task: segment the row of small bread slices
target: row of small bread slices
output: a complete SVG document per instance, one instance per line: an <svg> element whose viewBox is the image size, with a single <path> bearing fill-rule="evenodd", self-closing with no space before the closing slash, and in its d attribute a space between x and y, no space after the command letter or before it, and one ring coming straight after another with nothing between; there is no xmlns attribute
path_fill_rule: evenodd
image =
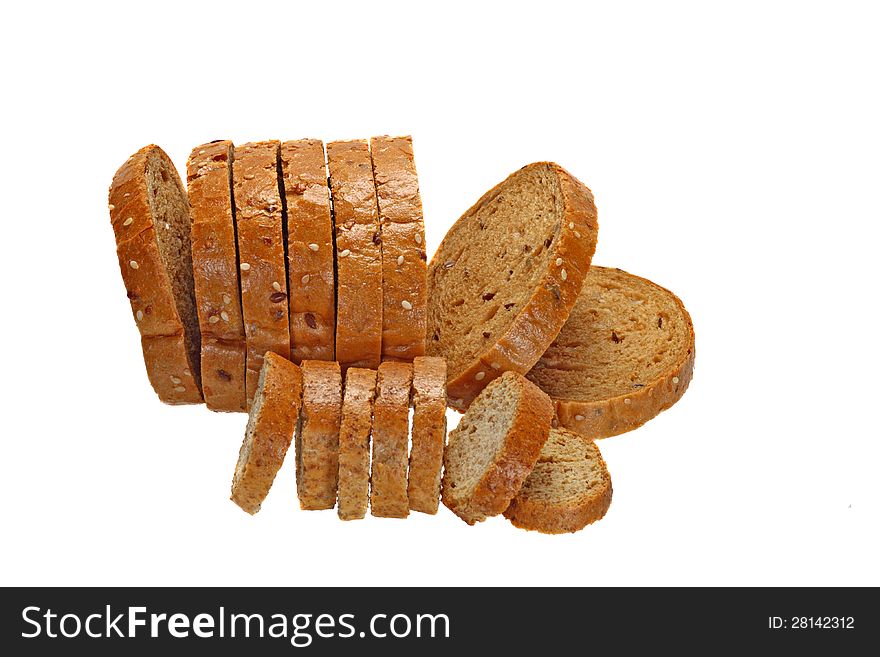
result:
<svg viewBox="0 0 880 657"><path fill-rule="evenodd" d="M503 512L517 527L549 533L574 532L602 517L609 507L612 492L609 474L596 444L570 431L551 428L553 409L549 396L519 374L506 373L482 391L446 441L446 364L443 358L417 357L413 363L383 362L378 369L348 368L344 385L338 362L303 361L300 367L269 351L266 355L233 479L231 499L249 514L258 513L295 436L297 494L302 510L336 509L341 520L362 519L369 508L373 516L403 518L412 510L436 514L441 493L444 504L470 525ZM410 452L408 417L411 402L414 408Z"/></svg>

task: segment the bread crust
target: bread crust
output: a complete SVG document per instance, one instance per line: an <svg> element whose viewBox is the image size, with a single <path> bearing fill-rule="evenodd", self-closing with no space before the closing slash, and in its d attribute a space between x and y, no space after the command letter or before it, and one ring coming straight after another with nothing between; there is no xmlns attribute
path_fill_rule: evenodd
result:
<svg viewBox="0 0 880 657"><path fill-rule="evenodd" d="M249 409L255 392L264 354L270 350L285 358L290 356L290 340L288 320L288 297L283 228L282 201L278 183L277 161L279 145L278 141L251 142L236 147L233 169L234 197L237 219L241 299L246 338L246 398Z"/></svg>
<svg viewBox="0 0 880 657"><path fill-rule="evenodd" d="M564 209L555 254L564 264L558 267L552 258L540 283L504 333L496 342L460 372L450 372L447 388L450 406L463 412L484 387L505 372L510 371L525 374L537 361L553 340L567 319L578 296L595 250L598 233L597 213L592 193L586 186L560 166L551 162L538 162L523 167L520 171L536 167L548 167L558 176ZM459 225L483 205L496 197L508 182L509 177L488 192L455 223ZM428 268L431 273L444 266L442 242ZM456 229L454 224L444 240Z"/></svg>
<svg viewBox="0 0 880 657"><path fill-rule="evenodd" d="M265 374L263 381L261 406L252 408L253 417L249 418L249 428L253 426L253 436L250 452L246 452L247 438L243 442L233 482L231 500L251 515L258 512L283 462L290 445L301 406L303 387L300 367L269 351L264 357Z"/></svg>
<svg viewBox="0 0 880 657"><path fill-rule="evenodd" d="M289 306L291 357L296 364L306 359L331 361L335 359L335 286L333 228L323 142L314 138L282 142L280 153L287 211L288 288L291 292ZM317 251L309 245L317 245Z"/></svg>
<svg viewBox="0 0 880 657"><path fill-rule="evenodd" d="M446 360L439 357L416 357L413 362L413 421L411 433L411 448L407 491L410 510L436 515L439 505L440 484L446 438Z"/></svg>
<svg viewBox="0 0 880 657"><path fill-rule="evenodd" d="M383 296L382 359L412 361L415 357L424 355L427 314L427 270L424 222L411 136L396 137L380 136L371 138L370 147L381 227Z"/></svg>
<svg viewBox="0 0 880 657"><path fill-rule="evenodd" d="M501 375L514 381L519 389L519 399L514 419L498 453L478 482L469 498L459 500L452 495L448 475L448 465L442 481L442 502L454 513L470 525L501 513L506 509L537 462L541 449L548 438L553 414L553 406L549 397L536 386L518 373L510 372ZM452 431L449 443L451 447L456 430ZM449 449L444 458L448 459Z"/></svg>
<svg viewBox="0 0 880 657"><path fill-rule="evenodd" d="M230 183L234 148L231 141L220 140L194 147L187 161L187 185L192 223L192 251L196 302L202 340L201 347L203 390L207 408L218 411L244 411L246 407L245 390L245 339L240 297L235 224Z"/></svg>
<svg viewBox="0 0 880 657"><path fill-rule="evenodd" d="M337 362L305 360L301 365L303 381L303 397L301 418L297 428L296 451L297 473L297 491L301 509L306 510L332 509L336 503L339 460L339 439L342 410L342 381L340 368Z"/></svg>
<svg viewBox="0 0 880 657"><path fill-rule="evenodd" d="M199 363L191 359L182 319L175 303L171 281L161 259L148 198L146 170L148 160L152 155L163 159L171 171L175 166L161 148L155 145L148 145L130 157L116 172L109 190L109 204L111 224L114 231L120 269L133 315L142 339L142 349L149 380L161 401L170 404L190 404L203 402L199 379ZM184 199L186 194L178 177L176 182ZM199 341L199 336L195 335L188 339Z"/></svg>
<svg viewBox="0 0 880 657"><path fill-rule="evenodd" d="M331 142L327 144L327 155L335 225L337 281L336 330L336 357L344 372L349 367L377 368L381 358L383 295L381 256L381 238L375 189L369 150L365 140Z"/></svg>
<svg viewBox="0 0 880 657"><path fill-rule="evenodd" d="M388 361L382 363L378 369L376 398L374 405L372 440L371 490L370 497L371 514L378 517L405 518L410 513L407 492L407 479L410 397L413 374L412 364Z"/></svg>
<svg viewBox="0 0 880 657"><path fill-rule="evenodd" d="M339 437L338 515L341 520L361 519L365 516L369 503L370 451L370 434L372 425L373 407L376 389L376 371L362 368L350 368L346 374L342 416Z"/></svg>

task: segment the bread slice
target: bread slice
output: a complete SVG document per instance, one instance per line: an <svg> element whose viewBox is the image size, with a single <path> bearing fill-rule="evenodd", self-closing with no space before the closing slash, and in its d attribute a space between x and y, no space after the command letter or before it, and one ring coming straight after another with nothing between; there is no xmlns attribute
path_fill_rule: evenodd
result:
<svg viewBox="0 0 880 657"><path fill-rule="evenodd" d="M527 376L554 399L559 424L590 438L601 438L616 435L637 428L680 399L692 378L695 354L695 338L691 319L682 302L671 292L647 280L616 269L592 267L587 277L579 298L568 320L555 340Z"/></svg>
<svg viewBox="0 0 880 657"><path fill-rule="evenodd" d="M407 490L410 510L436 515L439 506L440 486L447 427L446 414L446 361L442 358L421 356L413 360L413 420L411 434L411 447Z"/></svg>
<svg viewBox="0 0 880 657"><path fill-rule="evenodd" d="M253 514L259 511L289 448L300 411L303 392L302 372L299 367L274 353L269 352L264 355L263 362L249 416L243 443L241 447L233 479L231 499L246 512Z"/></svg>
<svg viewBox="0 0 880 657"><path fill-rule="evenodd" d="M427 299L425 230L411 136L397 137L380 136L371 138L370 146L381 228L383 295L382 359L410 361L425 354L425 342Z"/></svg>
<svg viewBox="0 0 880 657"><path fill-rule="evenodd" d="M549 534L557 534L577 531L602 518L610 506L612 495L612 483L607 467L597 446L591 441L569 430L553 428L534 468L527 478L519 492L504 512L504 516L517 527Z"/></svg>
<svg viewBox="0 0 880 657"><path fill-rule="evenodd" d="M297 491L301 508L305 510L331 509L335 506L337 490L339 438L342 409L342 381L340 368L337 362L304 360L301 365L303 381L303 394L302 411L296 433Z"/></svg>
<svg viewBox="0 0 880 657"><path fill-rule="evenodd" d="M291 358L296 363L308 359L333 361L335 357L335 280L332 218L323 143L313 138L281 143L280 157L286 202L287 218L288 286L290 292L289 311Z"/></svg>
<svg viewBox="0 0 880 657"><path fill-rule="evenodd" d="M372 515L380 517L404 518L408 516L407 478L410 393L413 376L412 364L387 361L378 367L377 392L374 407L372 438L372 458L370 504Z"/></svg>
<svg viewBox="0 0 880 657"><path fill-rule="evenodd" d="M375 189L368 146L364 140L331 142L326 145L335 224L337 281L336 357L344 372L349 366L372 368L378 367L381 356L382 324L382 293L381 240Z"/></svg>
<svg viewBox="0 0 880 657"><path fill-rule="evenodd" d="M522 168L487 193L451 227L428 267L428 354L447 357L449 405L463 411L484 387L506 370L525 374L535 363L560 330L576 300L595 249L598 226L592 192L557 164L540 162Z"/></svg>
<svg viewBox="0 0 880 657"><path fill-rule="evenodd" d="M149 379L161 401L171 404L202 403L200 375L200 334L195 300L190 241L191 222L186 193L173 163L161 148L150 144L132 155L116 172L109 190L109 206L111 222L114 231L120 268L133 314L140 332L144 359Z"/></svg>
<svg viewBox="0 0 880 657"><path fill-rule="evenodd" d="M283 227L283 196L279 186L278 157L279 141L252 142L235 148L233 171L234 195L236 213L242 311L245 325L246 341L246 397L249 408L256 388L264 353L272 351L286 358L290 355L287 283Z"/></svg>
<svg viewBox="0 0 880 657"><path fill-rule="evenodd" d="M442 482L442 498L444 505L470 525L503 512L517 493L534 466L549 434L553 412L550 398L522 376L513 372L507 372L487 386L474 401L450 435L444 458L445 470Z"/></svg>
<svg viewBox="0 0 880 657"><path fill-rule="evenodd" d="M351 368L347 370L339 439L338 516L342 520L362 519L367 512L369 500L370 455L370 439L377 374L375 370L359 368Z"/></svg>
<svg viewBox="0 0 880 657"><path fill-rule="evenodd" d="M192 224L191 239L195 295L201 336L201 378L204 397L208 408L218 411L244 411L246 407L245 392L245 338L240 299L235 222L232 200L233 143L226 139L194 147L187 161L187 187Z"/></svg>

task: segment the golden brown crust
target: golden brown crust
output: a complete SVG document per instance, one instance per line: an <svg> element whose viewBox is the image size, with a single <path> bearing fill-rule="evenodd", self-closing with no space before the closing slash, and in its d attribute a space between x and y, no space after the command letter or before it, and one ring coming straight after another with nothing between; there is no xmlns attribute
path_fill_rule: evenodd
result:
<svg viewBox="0 0 880 657"><path fill-rule="evenodd" d="M339 364L335 362L304 360L301 365L303 381L303 396L301 420L297 428L297 491L301 509L306 510L332 509L336 502L339 459L339 439L342 409L342 380Z"/></svg>
<svg viewBox="0 0 880 657"><path fill-rule="evenodd" d="M376 198L369 150L365 140L331 142L326 145L335 223L337 280L336 333L336 357L343 370L353 366L371 368L378 367L381 356L382 324L382 296L381 239Z"/></svg>
<svg viewBox="0 0 880 657"><path fill-rule="evenodd" d="M409 361L424 354L427 316L427 296L425 230L411 137L372 137L370 146L381 226L383 291L382 359Z"/></svg>
<svg viewBox="0 0 880 657"><path fill-rule="evenodd" d="M219 411L245 411L245 340L240 298L236 238L230 183L234 147L231 141L219 140L194 147L187 162L187 184L192 225L192 251L195 292L202 344L203 391L208 408ZM226 372L230 376L217 375L218 371Z"/></svg>
<svg viewBox="0 0 880 657"><path fill-rule="evenodd" d="M369 502L370 453L370 435L372 423L373 407L376 389L376 371L362 368L349 368L345 380L345 389L339 438L338 517L343 520L361 519L365 516Z"/></svg>
<svg viewBox="0 0 880 657"><path fill-rule="evenodd" d="M439 504L440 483L446 437L446 360L439 357L416 357L413 362L413 422L411 434L411 448L407 491L410 509L429 514L436 514Z"/></svg>
<svg viewBox="0 0 880 657"><path fill-rule="evenodd" d="M249 428L253 426L253 435L250 452L246 453L247 437L243 444L233 482L231 499L245 511L252 514L258 511L269 490L290 446L302 402L302 374L300 368L274 353L269 352L264 355L265 374L262 391L262 403L251 410L257 415L249 420Z"/></svg>
<svg viewBox="0 0 880 657"><path fill-rule="evenodd" d="M290 343L288 319L287 288L281 197L278 186L277 157L279 146L277 141L250 143L236 147L233 169L234 197L237 217L240 280L242 308L245 325L247 353L246 364L246 387L248 407L252 401L265 352L272 351L287 359L290 353Z"/></svg>
<svg viewBox="0 0 880 657"><path fill-rule="evenodd" d="M413 374L412 364L387 361L378 367L377 392L374 407L372 439L372 459L370 505L372 515L382 517L405 518L409 512L407 492L407 478L410 392Z"/></svg>
<svg viewBox="0 0 880 657"><path fill-rule="evenodd" d="M297 363L305 359L322 360L335 360L335 282L333 244L333 228L323 144L320 140L304 139L282 143L280 153L288 220L288 287L290 291L289 316L292 360Z"/></svg>
<svg viewBox="0 0 880 657"><path fill-rule="evenodd" d="M149 203L146 175L148 157L157 156L167 161L168 168L173 171L173 164L161 148L150 145L143 148L129 158L115 174L109 192L110 217L116 240L119 265L134 318L140 332L145 363L149 379L161 401L171 404L202 403L202 398L198 378L198 364L190 359L182 320L175 303L171 282L160 255ZM178 178L177 183L183 196L183 188ZM179 384L173 382L172 378L181 380Z"/></svg>

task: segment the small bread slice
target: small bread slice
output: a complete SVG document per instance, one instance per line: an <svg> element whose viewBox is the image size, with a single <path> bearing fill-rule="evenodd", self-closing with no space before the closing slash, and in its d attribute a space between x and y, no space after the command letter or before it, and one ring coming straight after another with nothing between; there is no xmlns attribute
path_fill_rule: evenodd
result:
<svg viewBox="0 0 880 657"><path fill-rule="evenodd" d="M451 227L428 266L428 287L427 354L447 357L449 405L463 411L483 388L504 371L528 372L555 338L575 303L595 249L598 229L596 210L591 191L557 164L542 161L522 168L487 193Z"/></svg>
<svg viewBox="0 0 880 657"><path fill-rule="evenodd" d="M195 293L201 336L201 376L203 392L208 409L218 411L242 411L246 410L245 387L245 338L240 299L235 223L232 200L233 143L226 139L194 147L187 161L187 187L192 224L192 252Z"/></svg>
<svg viewBox="0 0 880 657"><path fill-rule="evenodd" d="M550 431L553 409L550 398L520 374L507 372L487 386L471 405L449 437L444 459L445 469L442 482L442 498L444 505L470 525L503 512L517 493L534 466Z"/></svg>
<svg viewBox="0 0 880 657"><path fill-rule="evenodd" d="M413 360L413 416L407 492L410 510L436 515L439 506L440 486L447 427L446 414L446 361L442 358L421 356Z"/></svg>
<svg viewBox="0 0 880 657"><path fill-rule="evenodd" d="M412 361L415 357L425 355L425 343L427 300L425 230L411 136L395 137L381 136L371 138L370 146L381 228L383 293L382 359Z"/></svg>
<svg viewBox="0 0 880 657"><path fill-rule="evenodd" d="M337 280L336 358L344 372L349 367L377 368L381 358L383 288L382 287L381 240L375 189L369 149L365 140L331 142L327 144L327 155L335 225Z"/></svg>
<svg viewBox="0 0 880 657"><path fill-rule="evenodd" d="M306 510L332 509L336 503L337 490L339 437L342 409L342 380L339 364L335 362L304 360L301 365L303 381L303 397L301 417L296 432L297 491L301 509Z"/></svg>
<svg viewBox="0 0 880 657"><path fill-rule="evenodd" d="M339 440L338 515L341 520L363 519L367 511L369 500L370 454L370 439L377 374L375 370L359 368L349 368L346 375Z"/></svg>
<svg viewBox="0 0 880 657"><path fill-rule="evenodd" d="M378 517L404 518L408 516L409 510L407 491L407 479L410 394L413 376L413 366L408 363L387 361L381 364L378 369L376 398L374 404L370 504L371 514Z"/></svg>
<svg viewBox="0 0 880 657"><path fill-rule="evenodd" d="M264 353L271 350L287 359L290 353L287 283L283 230L282 197L279 188L278 157L279 141L250 142L235 148L233 171L234 197L236 214L242 308L246 333L246 397L249 409L256 388Z"/></svg>
<svg viewBox="0 0 880 657"><path fill-rule="evenodd" d="M133 314L141 336L143 354L149 380L161 401L170 404L202 403L200 375L200 333L195 299L190 241L191 223L186 193L173 163L161 148L150 144L133 155L115 173L109 192L109 211L116 242L119 265Z"/></svg>
<svg viewBox="0 0 880 657"><path fill-rule="evenodd" d="M299 367L274 353L268 352L264 355L263 363L233 479L231 500L251 515L259 511L290 446L301 407L303 390L302 373Z"/></svg>
<svg viewBox="0 0 880 657"><path fill-rule="evenodd" d="M559 424L592 439L613 436L635 429L679 400L687 388L693 374L695 351L695 339L692 321L682 302L670 291L651 282L618 269L592 267L587 277L579 298L568 320L552 344L527 376L554 399Z"/></svg>
<svg viewBox="0 0 880 657"><path fill-rule="evenodd" d="M323 142L314 138L282 142L280 156L287 211L288 286L290 292L289 311L291 358L296 364L306 359L333 361L335 357L335 282L332 219Z"/></svg>
<svg viewBox="0 0 880 657"><path fill-rule="evenodd" d="M609 472L598 448L593 442L572 431L560 428L553 428L534 468L527 478L519 492L504 512L504 516L517 527L549 534L575 532L602 518L610 506L612 495L612 485Z"/></svg>

